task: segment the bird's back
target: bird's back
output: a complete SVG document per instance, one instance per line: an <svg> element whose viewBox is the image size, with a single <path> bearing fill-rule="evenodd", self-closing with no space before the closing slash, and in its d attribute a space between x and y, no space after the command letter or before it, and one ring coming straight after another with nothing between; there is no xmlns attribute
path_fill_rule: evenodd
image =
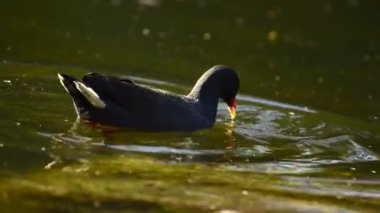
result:
<svg viewBox="0 0 380 213"><path fill-rule="evenodd" d="M213 124L203 117L201 113L200 106L197 101L186 96L176 94L153 89L146 86L140 85L128 80L123 80L113 77L108 77L95 74L90 74L83 77L83 82L94 90L98 94L100 99L105 102L106 107L100 110L93 107L86 107L76 106L81 109L79 116L96 123L99 122L115 125L115 123L120 126L140 129L153 130L192 130L209 127Z"/></svg>

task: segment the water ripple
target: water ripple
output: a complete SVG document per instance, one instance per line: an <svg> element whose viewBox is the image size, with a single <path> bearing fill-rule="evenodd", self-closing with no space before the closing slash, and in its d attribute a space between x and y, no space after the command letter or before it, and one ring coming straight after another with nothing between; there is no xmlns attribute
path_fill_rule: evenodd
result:
<svg viewBox="0 0 380 213"><path fill-rule="evenodd" d="M328 115L307 108L274 102L244 95L241 95L238 109L239 115L235 121L231 122L228 113L224 104L220 104L216 127L209 130L187 133L155 133L128 131L122 133L116 132L97 132L95 136L91 128L86 129L79 121L75 122L72 128L63 133L53 133L39 132L39 136L48 137L57 142L76 144L86 144L97 148L102 147L113 150L144 154L170 160L185 157L190 161L197 162L222 162L227 163L220 166L228 170L264 173L287 174L322 174L341 165L376 162L380 160L377 153L365 142L372 139L371 132L363 132L356 128L334 122L334 116ZM166 82L145 80L141 78L134 78L136 80L152 84L160 84L177 87ZM347 166L342 166L341 172L347 172ZM368 171L376 172L376 168L369 167Z"/></svg>

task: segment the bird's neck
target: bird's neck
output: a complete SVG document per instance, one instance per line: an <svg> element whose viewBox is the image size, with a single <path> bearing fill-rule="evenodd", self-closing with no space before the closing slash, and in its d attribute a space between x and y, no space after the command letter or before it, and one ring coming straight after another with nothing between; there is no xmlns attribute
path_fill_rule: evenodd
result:
<svg viewBox="0 0 380 213"><path fill-rule="evenodd" d="M203 103L204 104L216 104L218 101L220 95L220 91L219 82L214 78L210 78L208 74L209 73L206 73L200 77L196 83L191 91L188 96L199 99L199 101Z"/></svg>
<svg viewBox="0 0 380 213"><path fill-rule="evenodd" d="M212 85L205 81L198 81L192 90L187 96L193 99L196 99L200 108L201 113L207 118L207 120L214 122L216 117L217 111L218 102L220 94L219 93L218 88L212 86Z"/></svg>

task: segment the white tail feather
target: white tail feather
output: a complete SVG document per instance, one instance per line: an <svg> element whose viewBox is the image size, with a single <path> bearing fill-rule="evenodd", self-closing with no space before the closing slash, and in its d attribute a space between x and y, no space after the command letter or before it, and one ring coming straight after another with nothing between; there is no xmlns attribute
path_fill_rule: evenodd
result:
<svg viewBox="0 0 380 213"><path fill-rule="evenodd" d="M102 101L97 93L91 88L87 86L80 82L76 81L74 81L74 83L76 87L79 91L94 107L101 108L105 108L106 104Z"/></svg>
<svg viewBox="0 0 380 213"><path fill-rule="evenodd" d="M62 86L63 86L67 93L69 93L69 91L66 87L63 81L64 81L64 77L58 73L58 77Z"/></svg>

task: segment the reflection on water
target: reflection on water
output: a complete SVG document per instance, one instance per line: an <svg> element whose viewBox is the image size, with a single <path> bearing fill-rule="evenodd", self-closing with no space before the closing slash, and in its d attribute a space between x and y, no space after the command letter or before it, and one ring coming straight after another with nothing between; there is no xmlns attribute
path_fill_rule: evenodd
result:
<svg viewBox="0 0 380 213"><path fill-rule="evenodd" d="M63 144L71 146L69 155L60 149L51 151L55 160L45 165L48 169L64 159L86 158L94 150L109 150L120 153L132 153L150 156L169 163L205 163L214 165L221 169L239 172L276 175L283 179L285 183L273 186L277 190L284 192L306 194L317 196L335 196L339 198L380 198L380 184L376 181L371 181L371 176L376 174L378 166L378 155L366 142L368 138L379 137L368 132L349 126L336 123L334 116L303 107L286 104L244 95L239 96L238 116L234 121L230 121L228 113L224 104L219 104L219 113L214 128L196 132L176 132L170 133L140 132L131 130L119 131L99 131L93 136L95 130L78 120L73 125L67 132L55 133L39 132L38 134L52 139L52 144ZM165 82L141 78L134 78L134 80L155 86L159 85L174 88L179 86Z"/></svg>
<svg viewBox="0 0 380 213"><path fill-rule="evenodd" d="M380 206L379 161L380 143L379 85L380 77L378 70L380 59L379 32L379 2L353 0L339 1L228 1L142 0L68 1L7 1L0 9L0 22L4 33L0 34L0 212L7 212L3 204L10 204L12 212L18 212L23 204L27 211L36 206L36 212L67 212L130 211L181 212L189 207L198 212L262 212L266 210L292 212L364 212L367 207L377 212ZM75 120L75 115L70 99L56 80L56 72L70 73L77 77L90 71L123 76L129 74L134 81L185 94L203 70L220 63L227 64L235 68L241 77L241 93L238 98L238 116L232 123L225 105L221 103L216 124L212 129L194 132L153 133L129 130L121 131L101 131ZM147 76L154 79L147 79L136 76Z"/></svg>
<svg viewBox="0 0 380 213"><path fill-rule="evenodd" d="M124 132L102 132L99 137L88 137L80 131L84 124L77 120L68 132L58 134L38 133L44 136L51 137L55 142L87 144L118 150L151 154L165 155L169 158L178 159L178 155L192 155L192 161L220 161L219 156L224 158L228 155L230 163L236 164L248 162L271 162L267 164L261 164L260 167L272 167L276 165L280 168L305 167L304 164L314 167L321 165L329 165L343 163L365 162L378 160L377 154L354 140L354 136L360 141L356 136L347 134L346 127L341 127L342 131L331 130L330 123L318 121L314 124L307 120L308 113L300 114L283 112L281 108L276 110L244 104L239 107L239 118L232 124L228 119L228 114L225 110L219 115L216 126L213 130L206 130L199 133L174 133L170 136L158 133L148 133L137 135L138 140L131 139L131 135L137 134L131 130ZM276 172L285 170L276 168Z"/></svg>
<svg viewBox="0 0 380 213"><path fill-rule="evenodd" d="M54 76L34 79L8 77L3 81L5 90L0 93L4 99L8 100L8 107L4 109L2 136L8 140L0 140L0 158L3 170L0 175L4 177L18 170L25 171L36 170L51 171L55 168L62 168L62 172L68 171L69 163L78 162L84 166L74 169L78 173L85 173L91 169L91 159L103 154L121 155L148 156L166 165L186 165L190 164L209 165L222 171L244 174L272 175L285 182L272 184L269 188L288 193L296 193L317 196L329 196L349 198L376 198L380 192L380 185L374 179L378 178L379 159L377 142L380 137L377 126L353 119L326 112L245 95L238 95L238 116L231 122L226 104L219 104L217 121L213 128L194 132L146 132L130 130L98 130L76 119L69 99L59 86ZM138 77L131 77L137 82L174 91L186 91L189 89L168 82ZM39 100L46 110L41 114L40 105L30 105L26 112L24 107L15 104L19 98ZM18 166L20 154L28 162ZM25 88L25 84L34 89L32 96ZM20 134L12 134L9 130L17 127ZM16 109L19 114L9 113ZM13 83L10 87L8 79ZM44 89L38 86L44 84Z"/></svg>
<svg viewBox="0 0 380 213"><path fill-rule="evenodd" d="M234 170L283 174L291 173L295 174L318 173L323 174L323 170L328 172L328 166L365 162L378 161L378 154L366 146L362 141L361 131L350 127L337 124L324 118L323 112L319 112L303 107L270 101L241 94L238 98L239 104L238 109L239 115L235 121L229 120L227 111L223 103L219 105L219 114L214 129L190 133L170 133L136 132L132 130L118 131L100 131L96 137L86 136L86 131L94 132L78 119L67 132L58 134L39 132L40 135L52 138L54 142L65 143L74 143L83 144L126 152L141 153L165 159L178 161L207 162L224 162L229 164L223 168ZM131 77L135 80L156 86L163 85L175 87L175 84L142 78Z"/></svg>
<svg viewBox="0 0 380 213"><path fill-rule="evenodd" d="M300 177L285 176L284 178L285 180L294 182L295 184L291 186L287 185L279 186L282 190L296 192L301 192L305 194L324 195L334 195L338 198L346 197L370 199L380 199L380 182L377 180L365 180L353 178L349 179L320 178Z"/></svg>

